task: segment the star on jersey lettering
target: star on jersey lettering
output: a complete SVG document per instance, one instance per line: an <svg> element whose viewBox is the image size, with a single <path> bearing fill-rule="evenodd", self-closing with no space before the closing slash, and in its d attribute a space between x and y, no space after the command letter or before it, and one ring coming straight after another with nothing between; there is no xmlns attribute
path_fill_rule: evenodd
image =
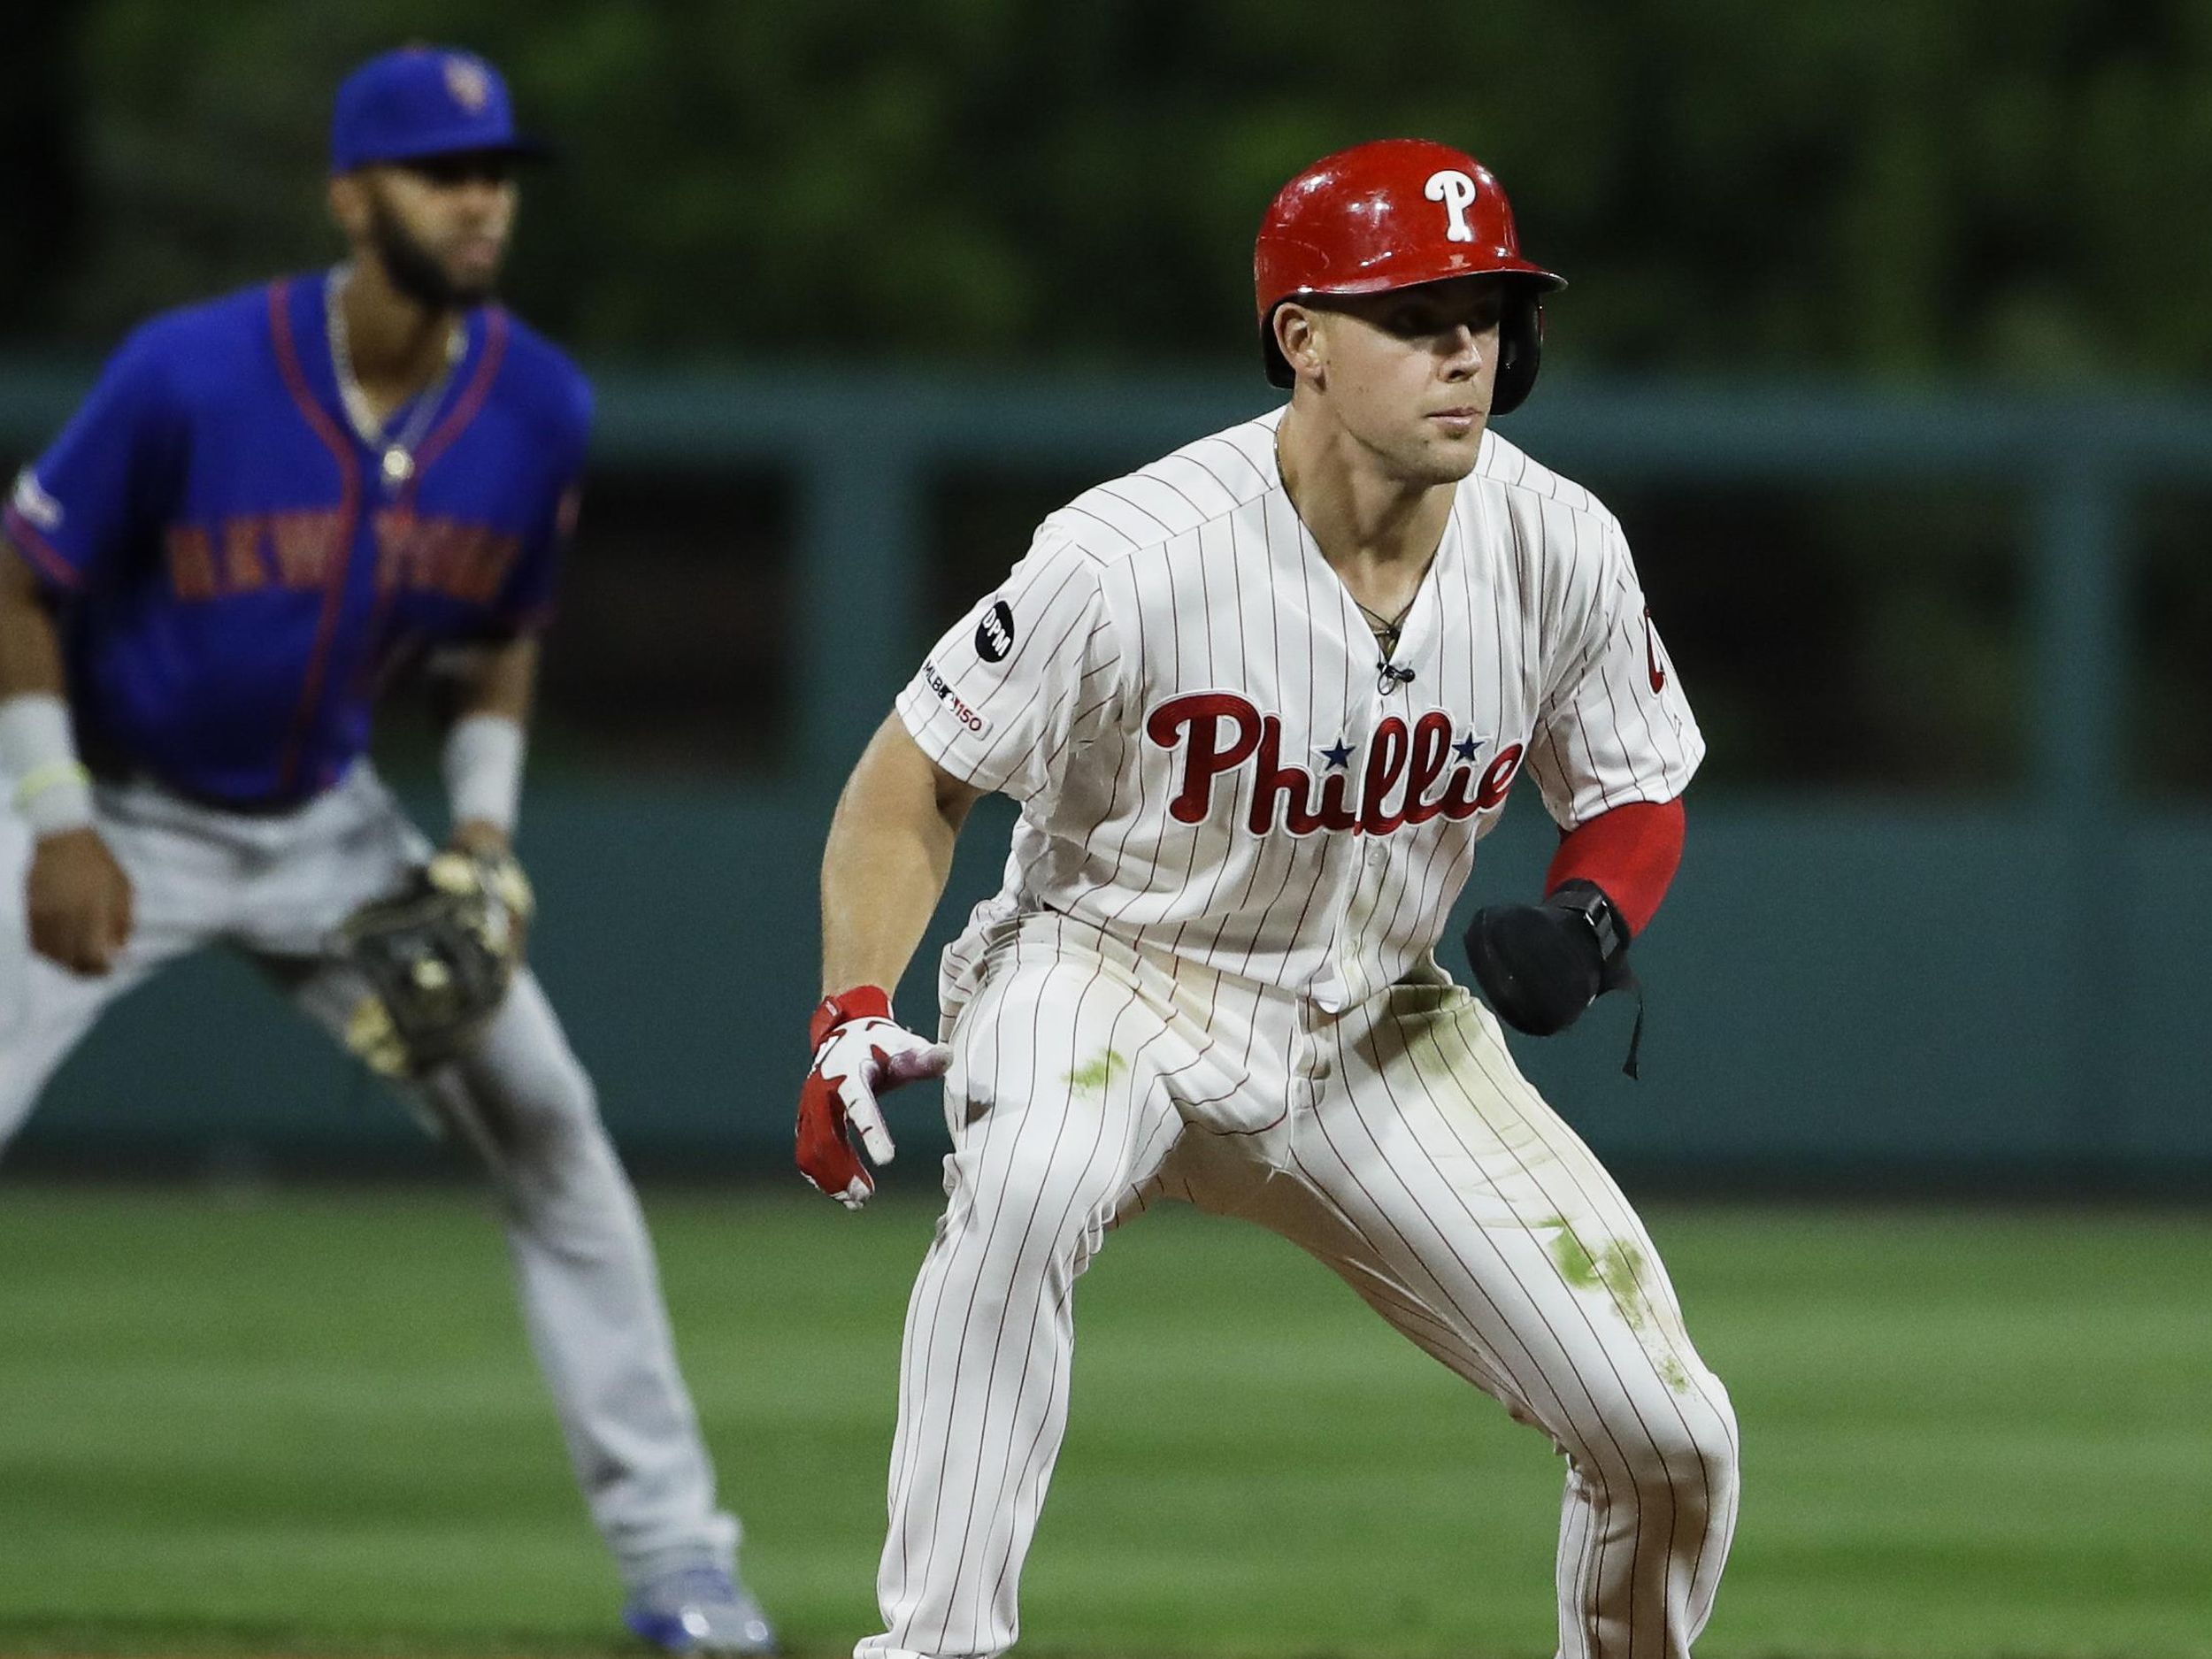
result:
<svg viewBox="0 0 2212 1659"><path fill-rule="evenodd" d="M1471 763L1474 760L1485 740L1471 733L1466 739L1453 746L1453 751L1459 760Z"/></svg>
<svg viewBox="0 0 2212 1659"><path fill-rule="evenodd" d="M1336 770L1348 768L1352 753L1352 747L1340 740L1338 745L1322 750L1330 769Z"/></svg>

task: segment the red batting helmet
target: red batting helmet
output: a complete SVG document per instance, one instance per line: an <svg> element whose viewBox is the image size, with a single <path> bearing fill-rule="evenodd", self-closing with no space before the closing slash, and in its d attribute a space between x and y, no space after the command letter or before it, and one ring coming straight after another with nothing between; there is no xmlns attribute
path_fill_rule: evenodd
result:
<svg viewBox="0 0 2212 1659"><path fill-rule="evenodd" d="M1394 139L1371 142L1325 157L1303 171L1279 191L1263 219L1255 246L1255 282L1263 356L1270 382L1287 388L1295 379L1275 342L1271 319L1279 304L1302 296L1373 294L1456 277L1487 274L1514 277L1501 327L1502 351L1491 413L1507 414L1526 397L1537 376L1542 333L1541 294L1565 286L1563 279L1521 257L1510 205L1494 177L1476 159L1448 146L1421 140Z"/></svg>

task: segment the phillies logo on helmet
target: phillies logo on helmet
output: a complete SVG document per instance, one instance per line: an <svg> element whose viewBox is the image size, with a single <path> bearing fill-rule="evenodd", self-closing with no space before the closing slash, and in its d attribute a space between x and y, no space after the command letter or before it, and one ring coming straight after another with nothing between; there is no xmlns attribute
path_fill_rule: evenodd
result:
<svg viewBox="0 0 2212 1659"><path fill-rule="evenodd" d="M1474 203L1478 191L1476 182L1468 173L1455 170L1442 170L1431 174L1424 187L1425 198L1445 204L1448 218L1446 240L1470 243L1477 239L1467 217L1467 209Z"/></svg>
<svg viewBox="0 0 2212 1659"><path fill-rule="evenodd" d="M1333 765L1317 787L1308 768L1282 760L1282 721L1235 693L1212 692L1179 695L1160 704L1145 722L1145 735L1156 747L1183 755L1183 768L1168 810L1179 821L1195 826L1212 816L1215 780L1249 772L1252 791L1244 826L1256 836L1281 828L1295 837L1323 831L1350 831L1381 836L1441 817L1456 822L1502 805L1520 769L1525 748L1510 744L1479 770L1474 764L1484 741L1472 736L1455 742L1453 720L1440 710L1425 713L1410 724L1394 715L1379 721L1366 750L1356 806L1350 799L1353 772Z"/></svg>

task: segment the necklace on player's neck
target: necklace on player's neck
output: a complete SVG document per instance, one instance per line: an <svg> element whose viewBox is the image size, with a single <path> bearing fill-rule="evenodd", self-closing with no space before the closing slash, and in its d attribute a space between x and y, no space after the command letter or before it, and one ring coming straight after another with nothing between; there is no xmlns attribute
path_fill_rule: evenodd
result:
<svg viewBox="0 0 2212 1659"><path fill-rule="evenodd" d="M324 291L326 326L335 378L349 422L365 444L381 452L380 472L386 490L396 490L413 477L416 453L438 411L447 387L466 349L466 329L457 323L449 330L443 363L434 379L418 394L407 419L396 434L388 434L355 371L342 292L352 272L350 265L336 266L326 276Z"/></svg>
<svg viewBox="0 0 2212 1659"><path fill-rule="evenodd" d="M1415 599L1409 599L1394 618L1385 617L1354 597L1353 602L1367 621L1386 658L1394 657L1402 633L1402 626L1418 597L1417 591Z"/></svg>

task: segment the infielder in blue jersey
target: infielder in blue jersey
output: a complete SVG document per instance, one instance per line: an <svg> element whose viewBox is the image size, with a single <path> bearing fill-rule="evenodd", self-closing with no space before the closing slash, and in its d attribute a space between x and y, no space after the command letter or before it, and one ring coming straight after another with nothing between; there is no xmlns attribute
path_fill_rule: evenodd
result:
<svg viewBox="0 0 2212 1659"><path fill-rule="evenodd" d="M357 999L332 971L327 941L351 911L401 885L431 853L365 757L379 690L430 653L457 659L458 712L444 749L454 845L495 855L512 833L538 645L575 509L590 417L589 388L567 357L491 300L516 209L515 163L534 148L514 130L506 88L493 67L470 54L414 47L374 58L345 81L336 98L329 205L351 249L348 263L156 317L127 339L65 431L13 487L0 549L0 757L15 810L0 816L10 878L0 922L0 1141L13 1133L52 1071L107 1004L159 965L220 941L260 961L311 1016L340 1031ZM772 1633L733 1574L738 1524L716 1506L713 1474L674 1356L647 1233L582 1071L537 982L524 970L483 1030L441 1074L430 1107L466 1127L498 1187L529 1328L594 1517L628 1584L631 1628L675 1653L772 1652Z"/></svg>

